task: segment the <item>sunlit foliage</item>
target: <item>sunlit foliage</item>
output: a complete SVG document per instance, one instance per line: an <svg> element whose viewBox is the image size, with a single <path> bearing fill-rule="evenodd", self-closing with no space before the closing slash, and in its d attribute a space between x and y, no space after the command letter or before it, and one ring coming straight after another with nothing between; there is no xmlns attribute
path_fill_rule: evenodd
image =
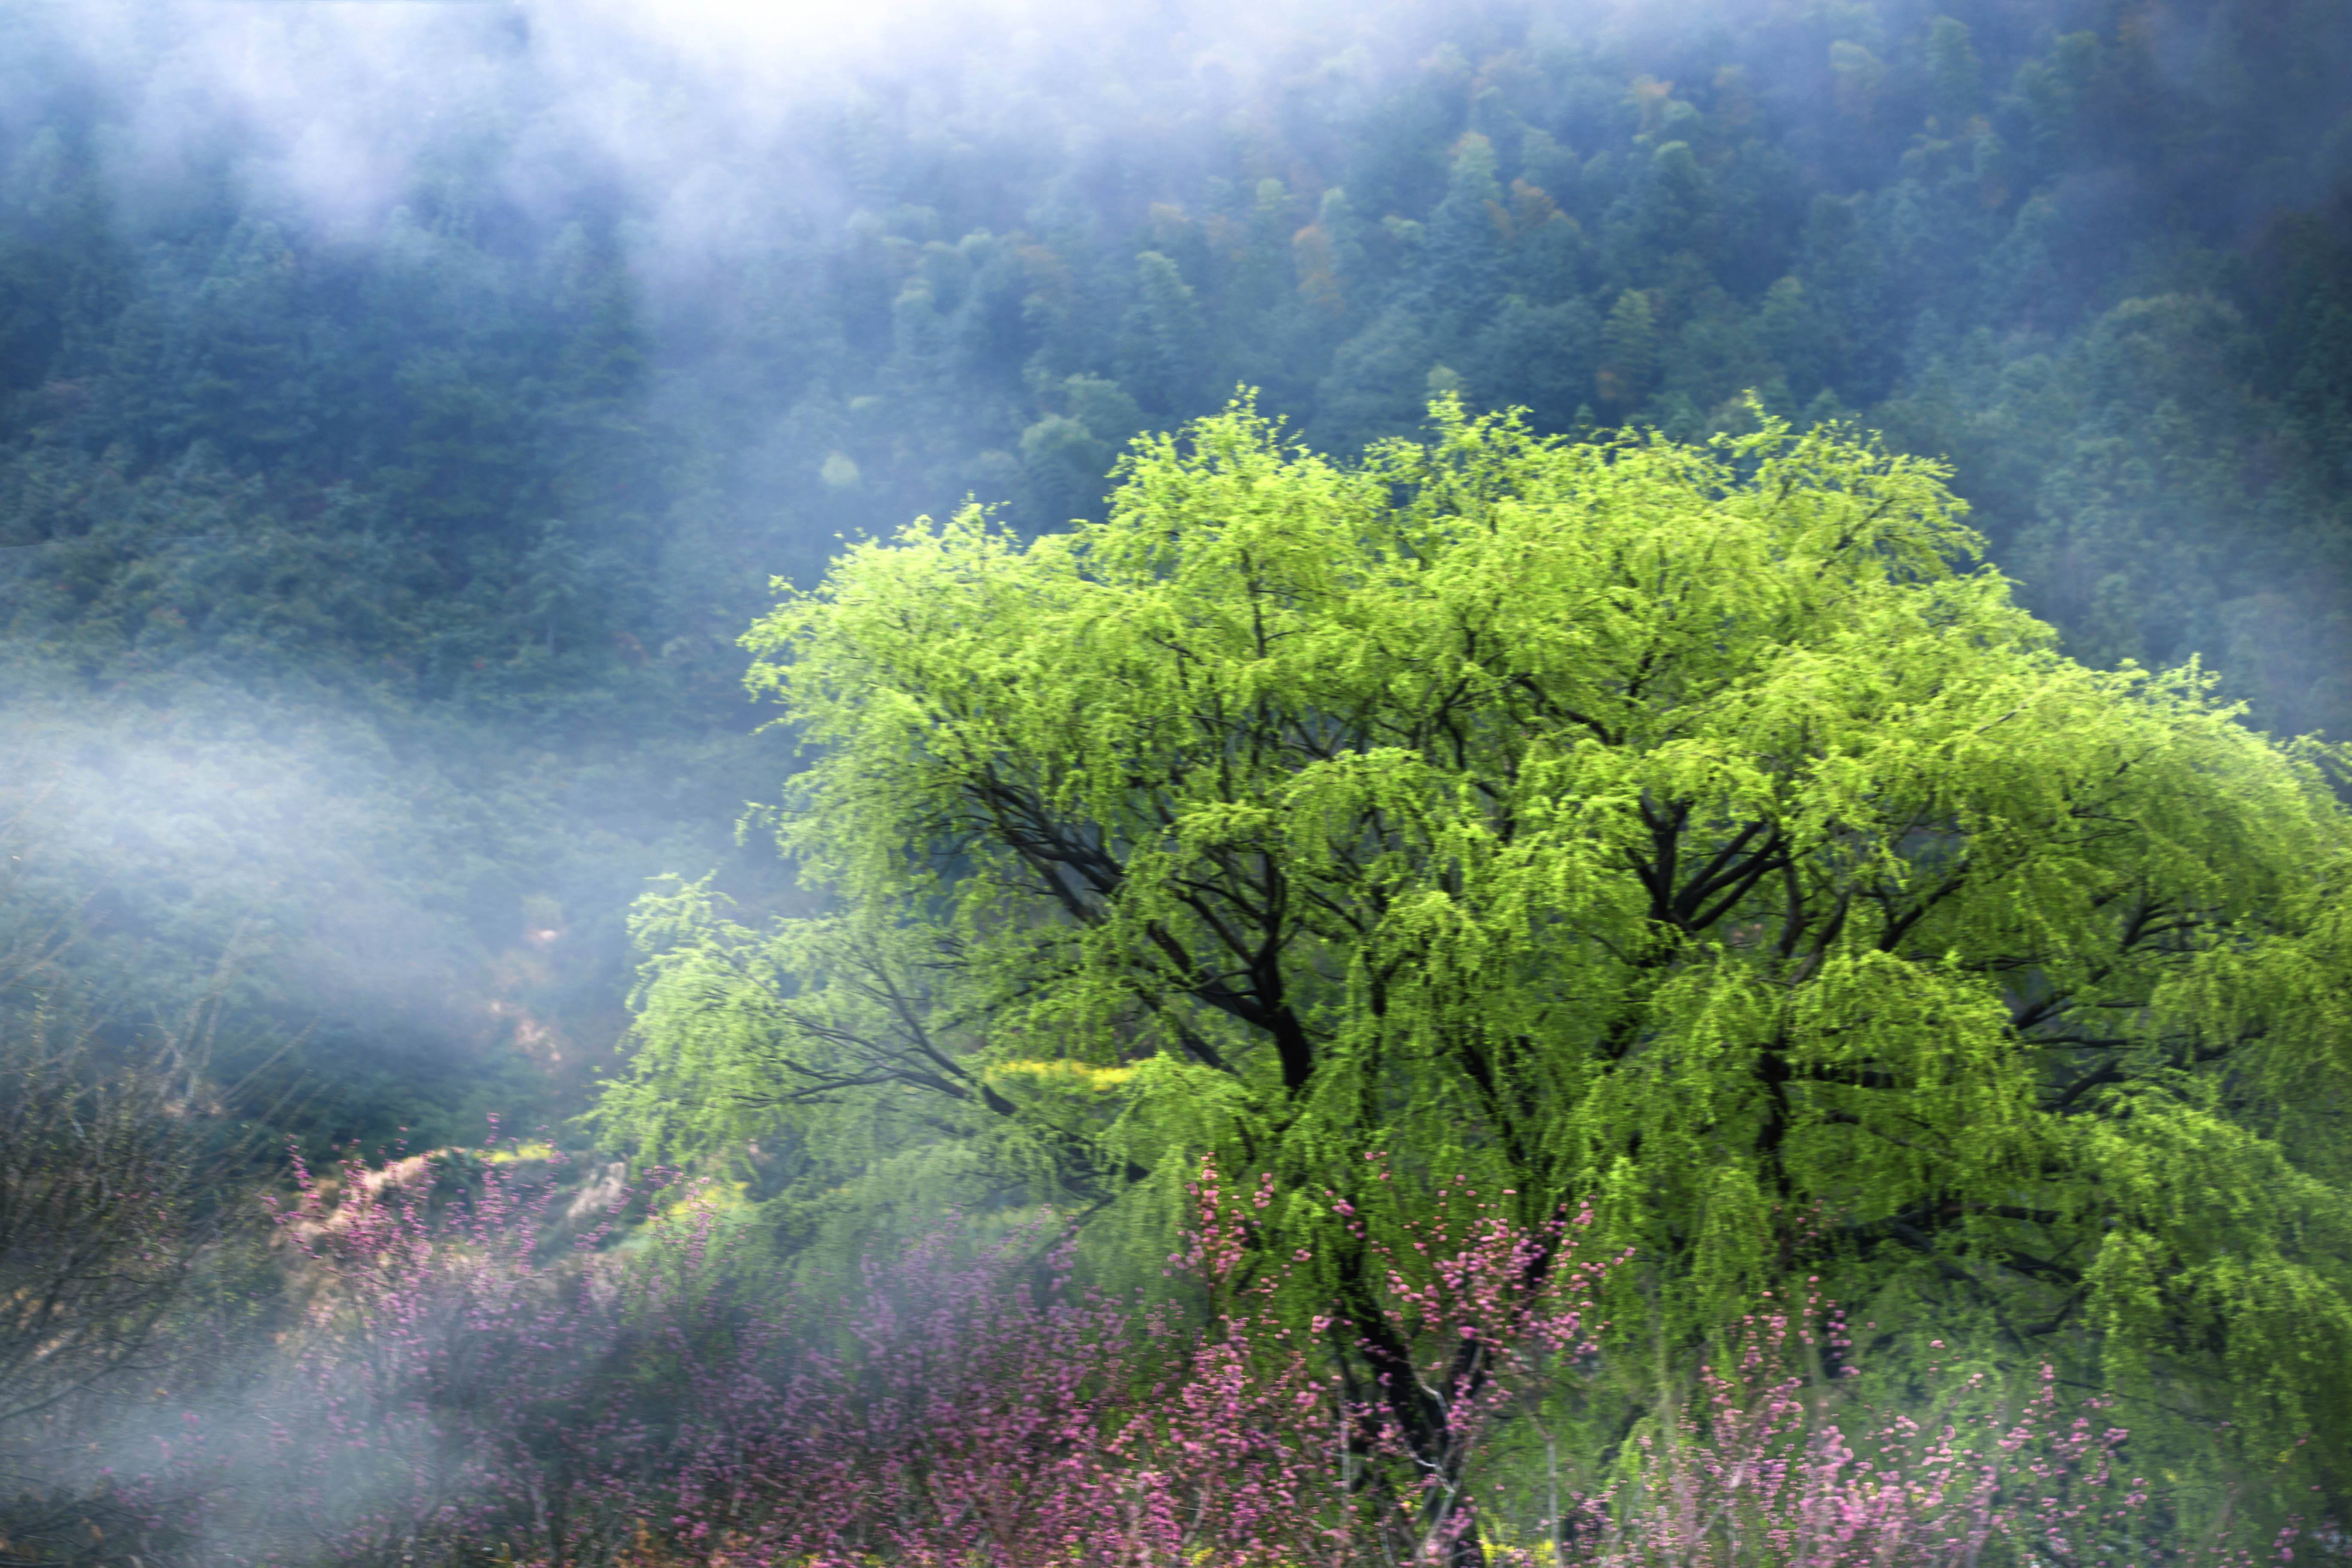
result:
<svg viewBox="0 0 2352 1568"><path fill-rule="evenodd" d="M1511 1192L1529 1222L1596 1194L1606 1232L1655 1262L1666 1331L1694 1333L1803 1272L1979 1319L2013 1351L2046 1340L2273 1449L2315 1429L2343 1453L2352 1231L2334 1123L2344 1088L2349 825L2312 747L2281 747L2246 728L2199 672L2095 671L2069 659L1986 567L1938 469L1833 427L1799 437L1779 423L1700 448L1655 438L1568 444L1440 402L1434 436L1342 464L1296 446L1246 405L1133 449L1107 522L1024 543L975 510L852 551L753 628L754 679L814 754L791 784L779 837L843 912L758 933L717 922L694 894L650 904L636 1075L607 1099L606 1116L664 1148L751 1131L764 1111L861 1169L876 1126L941 1168L1111 1203L1149 1194L1198 1150L1376 1213L1458 1176ZM1357 1309L1364 1255L1317 1205L1287 1211L1270 1247L1316 1249L1300 1310ZM989 1067L1048 1058L1131 1072L1060 1091ZM1412 1179L1372 1183L1365 1160L1390 1151Z"/></svg>

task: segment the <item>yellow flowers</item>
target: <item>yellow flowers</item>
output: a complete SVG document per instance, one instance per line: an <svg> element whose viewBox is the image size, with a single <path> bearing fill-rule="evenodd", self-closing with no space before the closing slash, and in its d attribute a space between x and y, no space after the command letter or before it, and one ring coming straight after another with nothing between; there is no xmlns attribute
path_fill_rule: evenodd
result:
<svg viewBox="0 0 2352 1568"><path fill-rule="evenodd" d="M1058 1080L1096 1092L1117 1089L1136 1076L1133 1067L1102 1068L1074 1060L1034 1058L1004 1060L990 1064L986 1076L992 1081L1002 1078L1024 1078L1048 1082Z"/></svg>

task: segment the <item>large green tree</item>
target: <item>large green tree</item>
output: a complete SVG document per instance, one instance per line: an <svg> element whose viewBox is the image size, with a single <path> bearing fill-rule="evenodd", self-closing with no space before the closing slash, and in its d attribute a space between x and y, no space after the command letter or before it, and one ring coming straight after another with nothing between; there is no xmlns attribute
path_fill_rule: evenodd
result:
<svg viewBox="0 0 2352 1568"><path fill-rule="evenodd" d="M2352 1424L2352 1228L2340 1132L2352 996L2351 829L2314 746L2282 746L2246 727L2199 672L2095 671L2065 658L1976 551L1939 469L1833 427L1798 437L1778 423L1702 449L1652 437L1573 445L1439 403L1430 440L1384 443L1350 465L1295 447L1245 405L1131 450L1108 521L1024 542L975 510L856 548L754 626L754 677L816 753L779 816L783 845L838 901L835 914L761 932L727 925L699 889L648 906L639 1058L605 1114L647 1136L738 1135L790 1108L808 1148L854 1138L844 1168L901 1139L971 1174L1030 1173L1104 1205L1174 1179L1202 1150L1292 1194L1264 1228L1270 1257L1311 1256L1298 1304L1354 1324L1337 1344L1436 1464L1449 1383L1409 1376L1406 1326L1381 1319L1365 1244L1332 1217L1330 1193L1381 1223L1458 1177L1507 1192L1536 1226L1597 1194L1605 1234L1641 1251L1666 1335L1697 1335L1793 1273L1979 1317L2015 1354L2053 1355L2275 1449L2305 1431L2338 1482Z"/></svg>

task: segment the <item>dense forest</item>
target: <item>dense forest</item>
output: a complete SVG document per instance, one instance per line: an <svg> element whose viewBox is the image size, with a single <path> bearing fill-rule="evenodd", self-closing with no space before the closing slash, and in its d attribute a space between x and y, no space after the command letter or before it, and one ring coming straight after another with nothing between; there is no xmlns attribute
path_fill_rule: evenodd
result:
<svg viewBox="0 0 2352 1568"><path fill-rule="evenodd" d="M333 1274L336 1204L429 1229L442 1199L354 1167L476 1146L486 1115L530 1143L446 1159L446 1184L601 1246L662 1248L680 1184L750 1237L729 1244L807 1282L951 1209L995 1217L955 1289L1027 1279L1002 1237L1082 1213L1069 1277L1169 1293L1169 1312L1265 1289L1298 1323L1332 1280L1243 1279L1203 1153L1304 1193L1346 1158L1394 1158L1406 1184L1564 1193L1599 1172L1658 1172L1653 1229L1592 1222L1636 1251L1586 1315L1654 1334L1638 1354L1512 1318L1549 1355L1625 1368L1694 1355L1759 1292L1830 1278L1839 1302L1951 1325L2003 1375L2054 1356L2072 1391L2144 1402L2142 1442L2182 1476L2166 1529L2344 1517L2343 945L2335 810L2352 733L2352 21L2332 0L1766 0L1755 4L888 8L818 24L787 13L659 17L533 4L0 8L0 964L16 1149L111 1151L158 1214L119 1233L143 1263L79 1304L102 1368L282 1337L286 1258ZM1413 1084L1454 1081L1469 1099L1283 1110L1248 1089L1160 1080L1264 1028L1303 1108L1402 888L1339 857L1310 970L1334 989L1287 1018L1265 959L1169 884L1098 857L1150 833L1084 791L1129 765L1139 777L1165 733L1135 716L1161 677L1055 618L1159 547L1187 594L1244 470L1301 513L1384 519L1622 484L1623 516L1760 495L1758 475L1914 519L1847 602L1791 595L1755 647L1873 638L1897 656L1911 617L2072 670L2014 777L1959 749L1953 777L2001 781L1883 828L1929 879L1937 812L2008 823L2097 747L2204 868L2124 871L2105 842L2020 852L2016 901L2139 892L2140 923L2108 959L1966 900L1900 916L1887 904L1885 952L1931 934L2016 982L2012 1034L2050 1021L2077 983L2195 1041L2151 1067L2104 1035L2036 1088L1970 1066L2000 1054L1956 999L1904 1002L1957 1020L1904 1137L1972 1141L1967 1174L1802 1160L1735 1202L1707 1195L1690 1128L1633 1118L1570 1156L1545 1099L1518 1130L1421 996ZM1759 807L1654 919L1745 951L1782 921L1824 986L1867 894L1780 826L1902 795ZM1475 744L1364 687L1365 735L1435 757L1451 733L1459 788L1507 795L1523 763L1487 727L1535 733L1570 687L1476 710ZM1632 1384L1570 1418L1513 1384L1489 1415L1511 1476L1632 1439ZM964 818L896 709L1013 760L1029 816ZM1366 1416L1360 1462L1468 1485L1453 1417L1399 1402ZM1472 1309L1376 1299L1360 1279L1358 1321L1398 1325L1389 1349L1332 1352L1373 1389L1412 1363L1413 1337ZM2121 1102L2097 1113L2103 1155L1984 1110L2002 1094L2064 1121L2116 1083L2169 1083L2184 1117ZM1793 752L1904 731L1968 679L1807 721ZM221 1526L243 1559L414 1558L415 1533L314 1532L309 1547ZM1807 1277L1799 1206L1886 1198L1862 1249ZM110 1556L102 1521L73 1493L0 1562ZM1616 931L1607 976L1483 979L1682 997ZM0 1185L0 1264L65 1189L14 1166ZM1341 700L1307 677L1262 798L1293 802L1307 754L1284 752ZM1814 545L1762 542L1713 568L1760 605ZM57 1329L0 1311L0 1380L36 1378ZM1423 1256L1449 1210L1405 1204L1356 1237ZM1254 1525L1202 1552L1304 1563L1328 1540ZM1338 528L1315 547L1446 556L1402 521ZM893 593L934 613L935 659L859 618ZM1330 1237L1288 1217L1235 1224L1250 1246L1337 1258ZM594 1550L509 1546L505 1562L655 1552L643 1509ZM1947 1300L1918 1279L2006 1258L2014 1289ZM1423 1521L1419 1551L1504 1551L1499 1526ZM1384 822L1421 786L1386 773L1345 798ZM0 1458L49 1405L0 1385ZM1590 798L1669 801L1666 773L1576 786ZM2162 1191L2141 1160L2228 1194L2210 1211ZM1170 1287L1139 1263L1184 1237L1196 1279ZM1234 816L1218 854L1289 865ZM1885 1387L1926 1398L1919 1357L1885 1351ZM2136 969L2140 942L2177 938L2184 968ZM1717 644L1745 649L1748 601L1725 598ZM1380 852L1418 866L1457 852L1406 836ZM1062 901L990 903L1032 872ZM1222 613L1180 596L1150 612L1207 626Z"/></svg>

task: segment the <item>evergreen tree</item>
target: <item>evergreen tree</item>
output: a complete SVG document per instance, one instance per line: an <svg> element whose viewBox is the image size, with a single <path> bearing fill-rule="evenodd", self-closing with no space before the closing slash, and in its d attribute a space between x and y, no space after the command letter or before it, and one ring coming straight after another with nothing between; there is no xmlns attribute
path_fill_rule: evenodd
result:
<svg viewBox="0 0 2352 1568"><path fill-rule="evenodd" d="M1650 297L1640 290L1627 289L1621 293L1603 325L1601 341L1601 361L1594 379L1594 391L1601 404L1622 416L1638 405L1652 386L1659 352L1658 333Z"/></svg>
<svg viewBox="0 0 2352 1568"><path fill-rule="evenodd" d="M1123 327L1119 378L1147 410L1162 416L1181 417L1196 406L1205 392L1207 329L1199 300L1171 258L1157 251L1146 251L1137 258L1138 300Z"/></svg>
<svg viewBox="0 0 2352 1568"><path fill-rule="evenodd" d="M1421 289L1429 310L1444 319L1474 327L1485 320L1498 300L1504 280L1506 232L1510 220L1503 205L1494 148L1487 138L1474 132L1464 137L1453 153L1445 196L1431 214L1420 251Z"/></svg>
<svg viewBox="0 0 2352 1568"><path fill-rule="evenodd" d="M1979 59L1974 48L1971 30L1962 22L1948 16L1940 16L1931 24L1927 45L1927 67L1931 82L1934 111L1948 131L1957 129L1978 109L1981 91Z"/></svg>

